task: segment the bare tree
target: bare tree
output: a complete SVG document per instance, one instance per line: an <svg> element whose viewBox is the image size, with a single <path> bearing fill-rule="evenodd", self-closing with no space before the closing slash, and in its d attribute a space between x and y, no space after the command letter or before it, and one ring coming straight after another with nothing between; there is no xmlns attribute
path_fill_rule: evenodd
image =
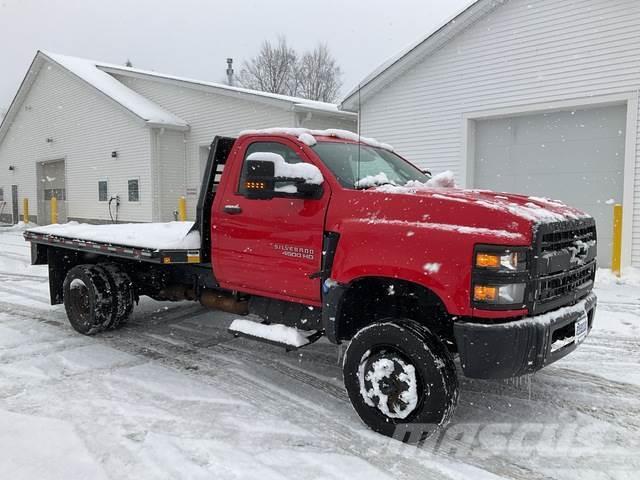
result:
<svg viewBox="0 0 640 480"><path fill-rule="evenodd" d="M315 49L309 52L305 53L301 59L298 70L298 94L304 98L326 102L333 102L337 100L340 89L342 85L341 76L341 70L326 44L319 44Z"/></svg>
<svg viewBox="0 0 640 480"><path fill-rule="evenodd" d="M341 70L326 44L320 44L313 50L305 53L300 57L296 51L288 45L285 37L279 37L276 45L268 41L263 42L260 51L256 57L244 62L237 81L244 87L274 93L283 94L327 102L332 102L337 99L341 85Z"/></svg>
<svg viewBox="0 0 640 480"><path fill-rule="evenodd" d="M240 84L247 88L273 93L289 95L295 95L297 90L296 72L298 61L298 56L294 49L289 47L285 37L279 37L276 45L268 41L264 41L257 56L250 60L244 62L239 77Z"/></svg>

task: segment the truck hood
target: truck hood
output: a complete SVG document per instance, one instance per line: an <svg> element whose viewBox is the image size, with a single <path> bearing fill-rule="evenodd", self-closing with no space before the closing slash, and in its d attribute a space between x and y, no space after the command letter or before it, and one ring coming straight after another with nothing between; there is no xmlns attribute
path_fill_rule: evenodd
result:
<svg viewBox="0 0 640 480"><path fill-rule="evenodd" d="M362 191L362 199L367 201L359 202L355 213L362 221L422 224L426 228L438 228L461 232L481 234L485 237L492 237L503 240L511 238L515 243L530 242L532 233L536 225L578 220L591 217L586 214L559 201L544 198L480 190L426 187L422 184L403 186L386 185Z"/></svg>
<svg viewBox="0 0 640 480"><path fill-rule="evenodd" d="M558 200L553 200L546 198L507 193L498 193L486 190L473 190L453 188L433 188L429 190L417 190L413 193L422 196L430 196L431 198L461 203L470 203L490 209L502 211L535 223L547 223L571 220L576 220L590 217L587 213L566 205Z"/></svg>
<svg viewBox="0 0 640 480"><path fill-rule="evenodd" d="M384 193L415 195L421 198L429 198L446 202L455 202L459 204L476 205L489 209L502 211L532 222L543 223L589 218L589 215L577 209L568 206L558 200L552 200L547 198L530 196L485 190L452 188L443 188L425 187L421 184L411 185L411 183L407 186L398 186L388 185L377 187L374 191Z"/></svg>

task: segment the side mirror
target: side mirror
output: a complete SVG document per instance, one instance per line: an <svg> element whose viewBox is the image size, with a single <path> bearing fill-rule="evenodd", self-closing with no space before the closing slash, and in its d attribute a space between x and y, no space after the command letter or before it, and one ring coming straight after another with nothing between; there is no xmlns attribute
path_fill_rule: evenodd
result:
<svg viewBox="0 0 640 480"><path fill-rule="evenodd" d="M421 169L422 173L430 177L432 177L433 176L430 170L426 169Z"/></svg>
<svg viewBox="0 0 640 480"><path fill-rule="evenodd" d="M247 160L247 171L246 178L244 182L244 188L248 198L257 199L268 199L273 198L275 191L275 166L273 162L257 160Z"/></svg>
<svg viewBox="0 0 640 480"><path fill-rule="evenodd" d="M275 161L270 158L268 160L250 159L259 152L249 156L246 161L247 165L246 179L244 183L244 190L248 198L257 199L270 199L275 197L318 198L322 195L322 187L323 179L320 170L313 165L307 163L291 164L285 163L281 156L272 154L276 157ZM277 184L287 184L279 186Z"/></svg>

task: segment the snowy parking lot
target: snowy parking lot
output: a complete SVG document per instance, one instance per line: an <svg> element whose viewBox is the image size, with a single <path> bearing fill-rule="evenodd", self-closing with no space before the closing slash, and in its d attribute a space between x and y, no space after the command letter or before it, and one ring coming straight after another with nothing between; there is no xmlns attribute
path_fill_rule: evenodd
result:
<svg viewBox="0 0 640 480"><path fill-rule="evenodd" d="M358 419L343 389L337 347L323 341L295 353L233 337L225 331L235 316L206 310L194 303L160 303L144 298L126 328L94 337L83 337L70 329L63 306L49 306L46 266L30 266L29 247L18 230L0 227L0 474L2 479L209 479L213 478L312 479L414 479L580 479L638 478L640 443L640 282L635 271L619 284L606 272L601 272L597 287L599 300L594 329L578 351L531 377L510 381L484 381L461 379L460 403L449 428L419 447L405 446L369 431Z"/></svg>

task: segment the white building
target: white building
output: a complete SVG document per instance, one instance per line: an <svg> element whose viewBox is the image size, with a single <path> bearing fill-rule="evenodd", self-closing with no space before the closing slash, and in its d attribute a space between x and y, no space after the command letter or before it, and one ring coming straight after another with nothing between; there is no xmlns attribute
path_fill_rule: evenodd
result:
<svg viewBox="0 0 640 480"><path fill-rule="evenodd" d="M640 265L640 180L638 130L638 92L640 88L640 3L636 0L479 0L438 30L389 61L361 82L360 90L351 91L342 104L343 110L360 111L362 135L374 136L392 144L400 154L436 172L452 169L463 186L524 193L560 199L593 214L597 220L601 265L610 263L613 202L623 204L623 265Z"/></svg>
<svg viewBox="0 0 640 480"><path fill-rule="evenodd" d="M194 217L201 178L210 143L216 135L236 136L241 130L276 126L331 127L356 130L356 115L339 111L335 105L166 75L38 51L0 127L0 221L17 221L22 214L22 199L29 198L31 220L42 224L50 222L50 198L55 195L59 202L59 220L107 222L116 214L115 201L109 211L109 199L119 196L118 221L140 222L173 220L179 196L186 196L189 216Z"/></svg>

